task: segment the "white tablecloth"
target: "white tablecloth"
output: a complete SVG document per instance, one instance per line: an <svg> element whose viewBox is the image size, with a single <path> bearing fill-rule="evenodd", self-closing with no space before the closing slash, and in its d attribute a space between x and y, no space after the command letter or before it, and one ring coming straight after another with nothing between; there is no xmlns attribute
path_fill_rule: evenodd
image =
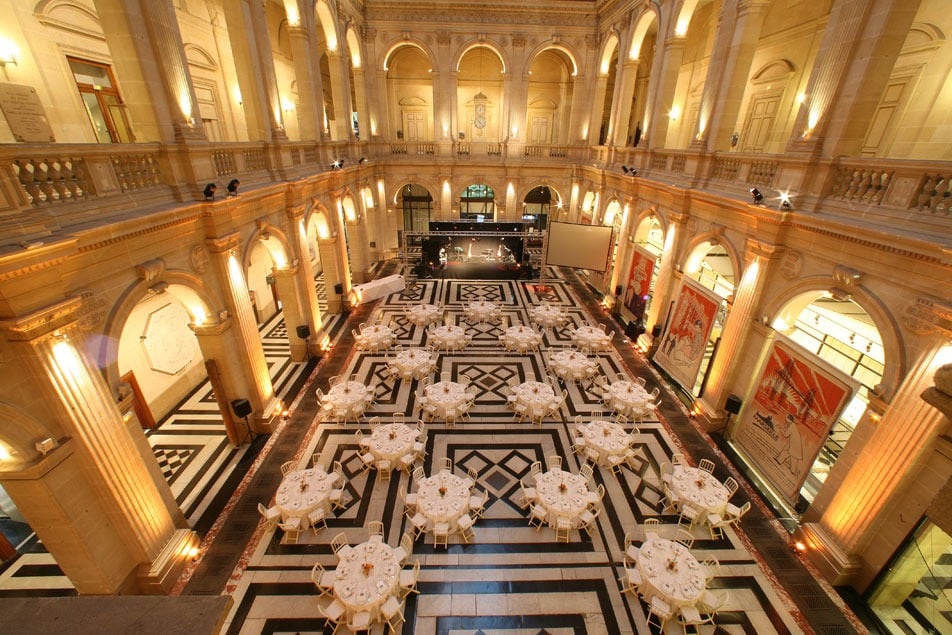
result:
<svg viewBox="0 0 952 635"><path fill-rule="evenodd" d="M514 348L523 351L532 348L538 347L542 341L542 337L537 331L530 327L521 325L507 327L499 339L510 348Z"/></svg>
<svg viewBox="0 0 952 635"><path fill-rule="evenodd" d="M643 579L642 591L647 597L659 596L674 608L694 604L705 588L705 573L701 565L688 549L679 543L661 538L654 538L644 543L640 549L637 561L637 567Z"/></svg>
<svg viewBox="0 0 952 635"><path fill-rule="evenodd" d="M550 367L555 374L562 378L574 380L585 379L595 374L597 370L597 365L594 361L578 351L559 351L549 355Z"/></svg>
<svg viewBox="0 0 952 635"><path fill-rule="evenodd" d="M561 323L565 319L565 314L557 307L553 305L543 304L530 308L529 315L532 322L547 327L552 327Z"/></svg>
<svg viewBox="0 0 952 635"><path fill-rule="evenodd" d="M319 468L311 468L303 470L291 471L284 478L277 491L275 502L284 522L295 516L305 520L307 515L316 509L321 508L326 512L330 511L329 497L334 484L337 479L337 474L333 472L329 474Z"/></svg>
<svg viewBox="0 0 952 635"><path fill-rule="evenodd" d="M442 309L438 306L431 304L417 304L407 309L406 314L407 318L410 322L419 326L425 326L441 319L442 315Z"/></svg>
<svg viewBox="0 0 952 635"><path fill-rule="evenodd" d="M610 339L606 333L600 328L591 326L583 326L576 329L571 336L573 341L581 349L586 350L597 351L606 350L610 344Z"/></svg>
<svg viewBox="0 0 952 635"><path fill-rule="evenodd" d="M492 302L482 300L478 300L471 303L464 308L464 314L468 319L480 322L488 321L498 317L499 311L498 307Z"/></svg>
<svg viewBox="0 0 952 635"><path fill-rule="evenodd" d="M448 523L452 533L458 530L457 521L462 515L468 513L471 491L466 480L445 470L441 470L439 473L423 479L418 483L417 498L417 509L428 519L428 528L432 529L433 524L440 522Z"/></svg>
<svg viewBox="0 0 952 635"><path fill-rule="evenodd" d="M515 402L526 407L529 415L538 414L544 414L548 411L549 405L555 398L555 393L552 387L546 383L534 381L528 381L513 387L512 392L515 397Z"/></svg>
<svg viewBox="0 0 952 635"><path fill-rule="evenodd" d="M672 473L671 488L683 501L704 512L700 518L705 519L709 513L723 514L730 494L726 487L712 475L705 471L695 467L680 465L675 465Z"/></svg>
<svg viewBox="0 0 952 635"><path fill-rule="evenodd" d="M390 347L394 338L394 334L391 328L385 325L377 324L364 327L357 337L357 345L362 348L374 350Z"/></svg>
<svg viewBox="0 0 952 635"><path fill-rule="evenodd" d="M464 385L460 383L451 381L441 381L427 387L425 391L431 409L431 413L438 418L442 418L446 416L447 409L452 408L457 408L458 412L463 409L461 408L468 400Z"/></svg>
<svg viewBox="0 0 952 635"><path fill-rule="evenodd" d="M559 517L569 520L573 527L577 525L578 517L585 509L591 499L592 494L587 488L587 480L584 476L559 469L553 469L536 475L536 491L539 503L547 512L546 522L554 528Z"/></svg>
<svg viewBox="0 0 952 635"><path fill-rule="evenodd" d="M334 595L344 604L348 611L348 616L360 611L370 611L373 620L378 618L379 609L388 598L398 590L399 582L400 564L395 557L393 549L378 538L356 545L339 562L335 570Z"/></svg>
<svg viewBox="0 0 952 635"><path fill-rule="evenodd" d="M597 456L597 464L602 465L610 465L609 457L623 455L632 442L632 436L620 425L610 421L594 420L577 428L586 441L585 447L593 450Z"/></svg>
<svg viewBox="0 0 952 635"><path fill-rule="evenodd" d="M435 366L435 361L432 354L424 349L413 348L398 351L390 361L388 365L394 371L404 380L419 379L427 375L432 372Z"/></svg>
<svg viewBox="0 0 952 635"><path fill-rule="evenodd" d="M418 430L404 424L396 423L382 424L374 429L367 442L367 447L377 460L389 460L395 465L399 459L412 451L413 445L418 435Z"/></svg>
<svg viewBox="0 0 952 635"><path fill-rule="evenodd" d="M436 348L451 349L461 349L465 347L466 340L465 335L465 329L456 325L442 325L434 328L428 336L428 342Z"/></svg>
<svg viewBox="0 0 952 635"><path fill-rule="evenodd" d="M642 387L635 383L625 380L612 382L605 394L605 403L613 410L618 413L628 416L632 416L637 413L643 411L647 404L648 394Z"/></svg>
<svg viewBox="0 0 952 635"><path fill-rule="evenodd" d="M388 276L362 284L353 286L351 290L351 299L352 303L357 304L377 299L398 291L402 291L405 287L405 280L402 275L397 274Z"/></svg>
<svg viewBox="0 0 952 635"><path fill-rule="evenodd" d="M330 388L324 399L325 402L331 404L338 416L343 416L345 412L353 416L363 414L369 394L369 388L360 382L352 381L341 382Z"/></svg>

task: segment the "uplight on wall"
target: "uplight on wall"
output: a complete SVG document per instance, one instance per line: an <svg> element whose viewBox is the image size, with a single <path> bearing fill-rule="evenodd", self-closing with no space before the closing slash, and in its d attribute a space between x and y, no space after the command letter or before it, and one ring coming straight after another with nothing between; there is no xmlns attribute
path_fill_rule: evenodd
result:
<svg viewBox="0 0 952 635"><path fill-rule="evenodd" d="M676 106L672 106L668 113L669 119L673 121L678 119L680 115L680 107L675 105Z"/></svg>
<svg viewBox="0 0 952 635"><path fill-rule="evenodd" d="M9 64L16 66L18 65L19 49L15 43L6 38L0 38L0 66L6 67Z"/></svg>

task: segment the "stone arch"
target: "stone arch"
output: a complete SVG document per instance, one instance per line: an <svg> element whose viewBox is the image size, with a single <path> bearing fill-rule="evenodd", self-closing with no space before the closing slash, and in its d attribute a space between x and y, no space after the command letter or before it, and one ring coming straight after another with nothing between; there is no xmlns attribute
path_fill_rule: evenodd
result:
<svg viewBox="0 0 952 635"><path fill-rule="evenodd" d="M202 47L192 43L184 43L183 47L188 64L195 67L210 71L217 71L219 67L217 60L214 56Z"/></svg>
<svg viewBox="0 0 952 635"><path fill-rule="evenodd" d="M685 246L681 254L679 264L684 272L688 272L691 258L706 244L723 247L729 258L734 276L734 287L736 288L737 281L741 278L744 272L743 259L738 251L731 241L725 238L721 233L714 231L709 231L692 237L692 238Z"/></svg>
<svg viewBox="0 0 952 635"><path fill-rule="evenodd" d="M399 184L391 188L391 193L388 197L386 202L387 206L395 206L399 200L401 190L408 185L417 185L425 188L433 199L434 212L440 209L440 195L442 187L427 178L421 178L417 174L411 179L399 182Z"/></svg>
<svg viewBox="0 0 952 635"><path fill-rule="evenodd" d="M497 56L502 66L502 73L505 74L511 66L502 52L501 48L497 43L481 39L475 39L463 45L460 50L453 59L452 66L453 71L460 72L460 63L467 53L478 48L485 48Z"/></svg>
<svg viewBox="0 0 952 635"><path fill-rule="evenodd" d="M638 60L645 37L648 33L653 23L660 20L658 13L654 6L648 6L639 16L636 21L635 26L632 32L628 55L629 60Z"/></svg>
<svg viewBox="0 0 952 635"><path fill-rule="evenodd" d="M895 394L907 372L908 361L905 357L902 333L899 323L884 301L877 295L860 284L851 288L849 299L863 309L873 322L881 338L884 354L881 397L887 401ZM794 309L797 314L821 295L838 286L837 282L832 276L818 275L800 279L761 307L772 324L778 319L792 318Z"/></svg>
<svg viewBox="0 0 952 635"><path fill-rule="evenodd" d="M573 78L577 76L579 71L579 67L576 54L570 48L563 44L551 41L540 44L528 53L525 66L526 69L531 68L532 64L539 55L547 51L555 51L563 53L571 63L572 69L571 74Z"/></svg>
<svg viewBox="0 0 952 635"><path fill-rule="evenodd" d="M357 69L362 68L363 54L361 44L361 40L354 27L351 26L347 28L345 35L349 57L352 68Z"/></svg>
<svg viewBox="0 0 952 635"><path fill-rule="evenodd" d="M163 261L153 275L141 272L146 268L140 266L140 279L128 286L121 294L109 314L103 329L102 339L98 346L97 362L109 387L117 396L120 379L118 367L118 359L119 345L123 329L136 306L153 291L154 286L164 290L175 284L190 289L205 314L204 320L200 319L197 308L186 306L195 324L211 319L215 319L223 303L206 288L202 277L182 270L165 270ZM196 246L193 250L205 254L203 247ZM200 260L202 269L207 266L207 260Z"/></svg>
<svg viewBox="0 0 952 635"><path fill-rule="evenodd" d="M47 27L77 32L87 35L95 34L100 36L104 35L98 14L82 4L68 0L43 0L35 5L34 14L39 22Z"/></svg>
<svg viewBox="0 0 952 635"><path fill-rule="evenodd" d="M382 67L384 71L388 71L391 62L394 56L401 48L410 47L418 49L432 62L435 58L433 52L425 42L413 38L397 40L389 45L385 53L382 58Z"/></svg>
<svg viewBox="0 0 952 635"><path fill-rule="evenodd" d="M314 10L317 18L317 27L322 30L329 51L337 51L339 48L339 40L337 30L337 21L335 12L331 4L325 0L317 0L314 6Z"/></svg>
<svg viewBox="0 0 952 635"><path fill-rule="evenodd" d="M610 33L603 45L602 50L599 56L599 62L597 72L598 75L604 76L608 75L611 69L611 59L616 52L619 46L619 39L616 33Z"/></svg>

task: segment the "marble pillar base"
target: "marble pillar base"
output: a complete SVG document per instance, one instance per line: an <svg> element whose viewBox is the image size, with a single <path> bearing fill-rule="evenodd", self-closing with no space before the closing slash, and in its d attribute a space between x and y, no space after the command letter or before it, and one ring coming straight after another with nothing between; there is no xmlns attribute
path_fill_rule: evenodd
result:
<svg viewBox="0 0 952 635"><path fill-rule="evenodd" d="M154 595L166 595L172 588L188 564L199 554L200 538L195 532L189 529L178 529L173 534L171 538L152 563L140 565L137 576L140 593Z"/></svg>

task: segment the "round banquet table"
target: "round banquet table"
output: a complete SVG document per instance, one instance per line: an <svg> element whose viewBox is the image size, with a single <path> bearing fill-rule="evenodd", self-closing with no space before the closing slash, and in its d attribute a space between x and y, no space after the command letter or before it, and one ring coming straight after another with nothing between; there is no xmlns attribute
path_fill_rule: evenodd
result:
<svg viewBox="0 0 952 635"><path fill-rule="evenodd" d="M345 605L349 615L361 611L370 611L373 620L377 616L379 609L389 596L397 591L401 567L394 554L394 549L376 537L366 542L355 545L339 562L335 571L334 596Z"/></svg>
<svg viewBox="0 0 952 635"><path fill-rule="evenodd" d="M418 430L401 423L379 424L373 431L368 440L367 445L369 450L377 460L388 460L395 463L399 459L412 451L414 443L418 435Z"/></svg>
<svg viewBox="0 0 952 635"><path fill-rule="evenodd" d="M413 348L398 351L390 361L388 365L394 371L404 380L418 379L432 372L435 364L432 356L430 352L423 349Z"/></svg>
<svg viewBox="0 0 952 635"><path fill-rule="evenodd" d="M509 326L500 337L500 340L514 348L523 350L540 346L542 339L541 335L534 329L523 325Z"/></svg>
<svg viewBox="0 0 952 635"><path fill-rule="evenodd" d="M429 335L428 342L437 348L463 348L465 345L465 329L456 325L442 325L433 329Z"/></svg>
<svg viewBox="0 0 952 635"><path fill-rule="evenodd" d="M612 382L605 393L605 403L616 412L630 416L637 412L641 412L645 408L648 398L648 394L644 388L633 382L625 380Z"/></svg>
<svg viewBox="0 0 952 635"><path fill-rule="evenodd" d="M591 498L587 485L587 480L584 476L557 469L552 469L536 475L536 491L539 504L547 511L546 523L554 528L559 517L567 519L575 527L579 516L586 508Z"/></svg>
<svg viewBox="0 0 952 635"><path fill-rule="evenodd" d="M712 513L723 514L730 495L726 487L711 474L698 468L684 465L676 465L673 470L670 487L677 493L681 500L704 512L703 518Z"/></svg>
<svg viewBox="0 0 952 635"><path fill-rule="evenodd" d="M426 396L435 416L440 417L445 417L447 410L451 408L458 408L469 400L465 390L465 385L459 382L447 381L441 381L426 387L425 392Z"/></svg>
<svg viewBox="0 0 952 635"><path fill-rule="evenodd" d="M632 442L632 437L622 426L616 423L602 420L595 420L576 428L585 440L585 447L594 450L597 456L597 464L602 465L610 465L609 457L623 455Z"/></svg>
<svg viewBox="0 0 952 635"><path fill-rule="evenodd" d="M532 322L550 328L559 325L563 320L565 315L557 306L546 304L543 304L533 307L529 311L529 315Z"/></svg>
<svg viewBox="0 0 952 635"><path fill-rule="evenodd" d="M384 348L388 348L392 343L394 335L392 329L388 326L380 324L365 326L359 334L360 342L363 347L373 349Z"/></svg>
<svg viewBox="0 0 952 635"><path fill-rule="evenodd" d="M421 479L418 485L417 494L417 510L427 518L430 529L435 524L441 522L448 523L452 533L458 529L457 520L469 511L469 504L471 491L466 480L446 470L441 470L437 474Z"/></svg>
<svg viewBox="0 0 952 635"><path fill-rule="evenodd" d="M580 348L595 351L599 351L607 349L610 342L608 335L600 328L591 326L583 326L576 329L571 336L573 341Z"/></svg>
<svg viewBox="0 0 952 635"><path fill-rule="evenodd" d="M343 381L330 388L325 397L324 401L330 403L337 411L357 411L362 413L368 396L368 387L361 383L356 381Z"/></svg>
<svg viewBox="0 0 952 635"><path fill-rule="evenodd" d="M471 303L464 308L464 315L468 318L481 322L487 321L494 318L497 314L498 308L493 302L482 300L478 300Z"/></svg>
<svg viewBox="0 0 952 635"><path fill-rule="evenodd" d="M555 397L555 393L552 387L546 383L535 381L527 381L512 388L512 393L515 397L515 402L526 407L530 415L541 412L544 413L548 410L549 405Z"/></svg>
<svg viewBox="0 0 952 635"><path fill-rule="evenodd" d="M328 473L318 467L288 472L284 477L277 491L275 500L276 506L281 513L282 521L286 521L293 517L298 517L305 521L309 513L320 507L326 512L330 511L329 497L337 478L336 472Z"/></svg>
<svg viewBox="0 0 952 635"><path fill-rule="evenodd" d="M559 351L550 355L549 360L549 365L555 374L564 379L578 380L587 378L595 374L597 370L597 366L595 362L582 353L575 351Z"/></svg>
<svg viewBox="0 0 952 635"><path fill-rule="evenodd" d="M419 326L425 326L441 319L442 315L442 310L439 306L424 303L413 306L407 309L406 314L408 320L412 323Z"/></svg>
<svg viewBox="0 0 952 635"><path fill-rule="evenodd" d="M689 606L694 604L705 589L705 572L701 565L688 549L679 543L661 538L652 538L645 542L638 551L637 566L643 580L641 590L647 597L658 596L674 607Z"/></svg>

